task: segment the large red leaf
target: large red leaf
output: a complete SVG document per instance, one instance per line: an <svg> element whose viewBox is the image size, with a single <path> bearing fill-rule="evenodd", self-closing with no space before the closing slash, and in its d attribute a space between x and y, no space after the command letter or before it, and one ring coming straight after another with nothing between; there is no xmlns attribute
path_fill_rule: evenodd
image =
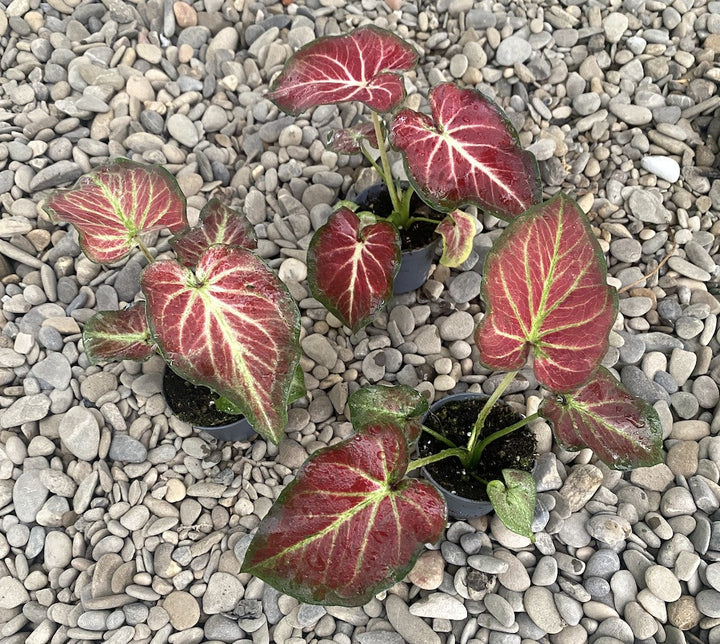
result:
<svg viewBox="0 0 720 644"><path fill-rule="evenodd" d="M83 329L83 343L86 354L90 363L94 364L101 361L144 360L155 353L155 348L147 322L145 306L145 302L139 302L123 310L113 311L99 311L86 322Z"/></svg>
<svg viewBox="0 0 720 644"><path fill-rule="evenodd" d="M533 155L521 149L515 130L499 107L478 91L459 88L452 84L442 84L432 90L429 97L431 116L408 109L401 110L394 119L391 129L391 142L403 153L408 176L415 189L428 203L442 210L452 210L464 205L473 204L504 219L511 219L539 201L541 197L539 172Z"/></svg>
<svg viewBox="0 0 720 644"><path fill-rule="evenodd" d="M201 255L194 271L174 261L157 261L144 270L140 283L147 299L148 316L154 336L166 360L177 373L190 381L208 386L239 408L259 433L277 443L282 438L287 419L287 406L294 373L299 360L299 312L287 289L272 271L249 251L238 247L220 245L211 247Z"/></svg>
<svg viewBox="0 0 720 644"><path fill-rule="evenodd" d="M98 263L112 263L126 256L136 245L141 235L150 231L167 228L173 233L187 227L186 210L186 200L173 176L161 166L151 166L120 158L97 168L92 172L80 178L73 188L57 190L50 197L44 207L54 221L67 221L76 227L79 233L80 244L87 257Z"/></svg>
<svg viewBox="0 0 720 644"><path fill-rule="evenodd" d="M268 97L286 112L296 115L311 107L347 101L358 101L381 113L390 111L404 99L405 93L403 81L399 73L413 68L417 61L417 53L413 47L390 32L374 26L364 26L347 35L319 38L298 50L289 60L280 76L273 83Z"/></svg>
<svg viewBox="0 0 720 644"><path fill-rule="evenodd" d="M440 264L450 267L459 267L470 255L473 248L473 242L476 232L476 218L460 210L455 210L444 218L437 227L435 231L443 237L443 252L440 260Z"/></svg>
<svg viewBox="0 0 720 644"><path fill-rule="evenodd" d="M316 231L308 250L308 281L312 294L345 324L355 332L367 324L392 294L393 280L400 263L400 241L395 227L385 221L367 224L348 208L341 208L331 216L326 224Z"/></svg>
<svg viewBox="0 0 720 644"><path fill-rule="evenodd" d="M657 413L654 408L645 401L634 397L604 368L600 367L589 382L576 392L555 398L545 399L540 409L541 415L552 422L557 440L565 449L578 450L587 447L593 450L596 456L610 467L623 470L643 466L652 466L662 461L662 427Z"/></svg>
<svg viewBox="0 0 720 644"><path fill-rule="evenodd" d="M361 428L371 424L388 422L394 424L403 431L409 443L413 443L419 436L422 430L422 419L428 408L428 400L416 390L404 385L391 386L374 385L361 387L349 397L348 402L352 424L356 428Z"/></svg>
<svg viewBox="0 0 720 644"><path fill-rule="evenodd" d="M370 425L359 433L336 445L317 452L305 462L294 481L287 486L259 527L244 559L243 570L263 579L281 591L307 603L354 606L363 605L377 593L403 578L411 568L424 543L434 542L441 536L446 520L445 504L438 492L427 482L403 477L408 463L408 444L400 430L393 424Z"/></svg>
<svg viewBox="0 0 720 644"><path fill-rule="evenodd" d="M198 225L172 238L169 243L176 253L180 262L186 266L194 266L203 252L212 245L222 244L239 246L251 250L257 248L257 240L253 226L240 211L231 208L221 203L217 198L212 198L201 210Z"/></svg>
<svg viewBox="0 0 720 644"><path fill-rule="evenodd" d="M482 295L487 307L487 313L476 330L475 337L481 360L488 367L500 370L518 369L524 365L531 348L534 355L534 371L539 382L552 391L564 392L576 389L588 380L607 350L609 333L617 313L617 295L615 289L606 285L606 263L584 214L574 201L564 195L559 195L514 220L497 241L486 260Z"/></svg>

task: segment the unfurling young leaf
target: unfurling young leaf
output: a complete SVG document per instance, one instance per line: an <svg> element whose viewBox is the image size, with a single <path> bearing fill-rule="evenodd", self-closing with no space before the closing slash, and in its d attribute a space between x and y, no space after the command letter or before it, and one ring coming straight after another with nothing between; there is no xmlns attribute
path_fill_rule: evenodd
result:
<svg viewBox="0 0 720 644"><path fill-rule="evenodd" d="M160 166L151 166L120 158L97 168L92 172L80 178L72 188L57 190L50 197L44 207L53 221L67 221L77 228L81 247L88 258L97 263L112 263L125 257L137 245L142 233L166 228L173 232L177 232L187 227L186 210L186 200L175 179L169 172Z"/></svg>
<svg viewBox="0 0 720 644"><path fill-rule="evenodd" d="M591 449L599 459L612 468L622 470L643 466L652 466L662 461L662 427L657 413L653 407L645 401L631 395L606 368L600 367L589 382L577 391L557 398L545 398L539 411L542 416L552 422L555 436L561 446L568 450Z"/></svg>
<svg viewBox="0 0 720 644"><path fill-rule="evenodd" d="M413 47L390 32L374 26L364 26L347 35L319 38L298 50L286 65L280 76L273 83L268 97L286 112L296 115L311 107L348 101L360 101L376 112L384 113L392 110L405 98L404 84L400 73L412 69L417 61L417 53Z"/></svg>
<svg viewBox="0 0 720 644"><path fill-rule="evenodd" d="M400 241L395 226L385 221L366 225L352 210L343 207L332 215L326 224L317 230L311 241L308 251L308 281L312 294L354 332L365 326L392 295L393 281L400 264Z"/></svg>
<svg viewBox="0 0 720 644"><path fill-rule="evenodd" d="M139 302L125 309L116 311L99 311L86 322L83 329L83 346L90 363L95 364L102 361L144 360L155 353L155 346L148 325L146 315L145 302Z"/></svg>
<svg viewBox="0 0 720 644"><path fill-rule="evenodd" d="M436 542L444 531L446 516L445 503L435 488L428 483L417 479L403 478L408 464L408 446L405 436L393 423L369 425L357 434L336 445L318 451L305 462L294 481L287 486L260 525L246 554L242 569L264 580L277 589L304 602L361 607L377 593L402 579L412 567L424 544Z"/></svg>
<svg viewBox="0 0 720 644"><path fill-rule="evenodd" d="M529 472L505 468L502 472L505 484L498 480L490 481L487 486L487 494L497 515L505 526L511 531L526 537L534 541L532 526L537 493L535 480Z"/></svg>
<svg viewBox="0 0 720 644"><path fill-rule="evenodd" d="M180 376L194 383L208 386L239 408L257 432L276 443L282 438L287 421L287 406L299 356L299 312L287 288L267 265L249 251L237 246L211 246L201 255L194 271L174 261L157 261L144 270L140 283L146 296L151 328L164 358Z"/></svg>
<svg viewBox="0 0 720 644"><path fill-rule="evenodd" d="M179 262L185 266L191 267L196 265L201 254L211 246L221 244L239 246L253 251L257 246L257 240L253 226L246 218L244 214L223 204L218 199L212 198L201 210L198 225L179 234L169 240L170 246L175 250Z"/></svg>
<svg viewBox="0 0 720 644"><path fill-rule="evenodd" d="M428 400L416 390L404 385L398 385L393 387L377 385L369 385L359 389L350 396L348 400L351 422L356 429L361 429L371 424L386 423L392 423L404 432L409 443L413 443L419 436L422 430L422 418L428 409Z"/></svg>
<svg viewBox="0 0 720 644"><path fill-rule="evenodd" d="M408 109L401 110L394 118L391 128L390 142L402 152L410 182L421 197L432 206L447 211L472 204L503 219L511 219L541 200L539 171L534 156L520 147L516 132L500 108L480 92L470 89L461 89L451 84L443 84L434 88L429 95L431 116Z"/></svg>
<svg viewBox="0 0 720 644"><path fill-rule="evenodd" d="M488 255L485 266L482 296L488 311L476 330L475 337L482 363L493 369L509 371L523 367L531 350L534 356L534 373L540 383L553 392L570 392L588 380L607 351L609 334L617 312L617 291L606 284L606 266L604 257L584 214L573 200L561 194L518 217L507 227Z"/></svg>
<svg viewBox="0 0 720 644"><path fill-rule="evenodd" d="M460 210L456 210L446 216L436 229L443 239L443 252L439 263L449 267L459 267L470 255L473 248L473 242L476 232L476 221L474 217Z"/></svg>

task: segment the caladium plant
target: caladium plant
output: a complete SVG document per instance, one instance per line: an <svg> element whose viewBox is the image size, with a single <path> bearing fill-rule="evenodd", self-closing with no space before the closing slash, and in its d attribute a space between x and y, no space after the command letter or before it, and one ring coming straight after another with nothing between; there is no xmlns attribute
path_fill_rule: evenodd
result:
<svg viewBox="0 0 720 644"><path fill-rule="evenodd" d="M95 262L109 264L119 261L138 247L149 261L139 281L146 299L122 310L97 312L84 326L83 343L90 362L144 359L158 352L175 372L194 384L204 385L219 394L223 410L244 415L259 433L277 444L284 434L290 398L297 397L300 315L292 296L276 274L252 252L256 246L254 230L243 214L212 198L201 211L198 226L189 228L186 213L186 200L173 176L160 166L151 166L118 158L84 176L71 188L54 191L43 207L54 221L66 221L76 227L83 252ZM142 239L148 232L168 228L174 235L169 242L178 259L156 261Z"/></svg>
<svg viewBox="0 0 720 644"><path fill-rule="evenodd" d="M261 523L249 546L242 568L303 602L360 605L404 576L426 542L438 540L447 516L441 495L407 473L455 457L485 491L499 517L509 529L531 538L537 488L531 473L503 468L501 480L486 480L477 466L485 449L494 442L542 417L552 425L558 444L569 451L589 448L609 467L621 470L657 464L662 458L662 433L659 418L652 405L631 395L602 363L618 308L618 292L607 284L606 261L584 212L573 199L562 193L542 202L535 160L519 148L515 134L501 110L477 92L443 84L430 92L430 115L398 108L403 87L392 78L413 61L392 35L370 26L347 36L321 39L300 50L277 81L270 97L288 111L298 112L320 102L360 100L372 109L373 130L364 125L334 134L333 141L344 152L367 151L368 141L380 148L380 164L370 158L390 187L395 210L387 222L342 206L316 234L309 251L309 279L314 294L353 330L368 322L389 295L399 251L395 231L413 218L403 211L410 189L436 207L453 213L437 228L447 227L445 252L466 247L475 232L454 209L469 203L509 221L486 258L481 296L486 310L474 333L481 365L506 374L477 415L465 445L456 445L440 433L421 424L428 405L419 393L403 386L361 388L349 398L348 407L355 435L310 456ZM489 414L522 368L529 365L547 394L536 413L486 436L483 432ZM391 177L385 151L389 142L402 152L411 186L402 196ZM411 460L421 430L433 435L447 447L439 452ZM392 63L377 62L385 54ZM387 111L385 124L377 115Z"/></svg>
<svg viewBox="0 0 720 644"><path fill-rule="evenodd" d="M296 51L272 85L269 96L281 109L296 115L311 107L357 100L371 110L371 120L331 134L328 143L330 149L345 154L362 153L385 181L393 208L386 220L370 213L358 213L354 218L345 203L314 236L308 252L309 285L313 295L354 332L369 323L393 293L393 279L401 262L399 231L429 220L444 243L440 263L456 268L470 256L476 229L475 218L460 209L471 204L504 219L512 219L540 200L540 178L534 156L521 148L515 130L498 105L478 91L445 84L435 87L429 94L430 115L402 107L406 95L403 74L413 69L418 59L415 49L396 35L370 25L346 35L320 38ZM402 153L410 185L406 187L392 175L387 151L391 145ZM413 193L417 193L438 215L436 219L410 211Z"/></svg>

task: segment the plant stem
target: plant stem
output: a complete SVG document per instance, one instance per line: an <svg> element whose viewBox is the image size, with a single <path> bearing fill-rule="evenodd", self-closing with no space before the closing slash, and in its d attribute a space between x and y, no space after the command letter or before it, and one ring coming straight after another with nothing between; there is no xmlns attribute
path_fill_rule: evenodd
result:
<svg viewBox="0 0 720 644"><path fill-rule="evenodd" d="M444 459L449 457L456 456L462 461L464 462L467 455L467 450L463 448L454 447L456 448L450 448L437 453L413 461L409 463L406 473Z"/></svg>
<svg viewBox="0 0 720 644"><path fill-rule="evenodd" d="M146 258L150 264L155 261L154 258L148 249L138 236L135 240L139 248Z"/></svg>
<svg viewBox="0 0 720 644"><path fill-rule="evenodd" d="M361 145L361 150L363 155L379 174L383 181L387 184L387 180L381 167L375 160L366 148L364 141Z"/></svg>
<svg viewBox="0 0 720 644"><path fill-rule="evenodd" d="M423 424L422 430L427 433L433 437L437 440L447 445L452 448L458 447L449 439L441 434L430 428L424 425Z"/></svg>
<svg viewBox="0 0 720 644"><path fill-rule="evenodd" d="M426 217L414 217L414 216L409 219L408 225L409 227L412 223L419 222L425 222L437 225L441 222L439 220Z"/></svg>
<svg viewBox="0 0 720 644"><path fill-rule="evenodd" d="M476 464L484 449L492 442L519 429L540 417L539 413L535 413L528 417L522 419L516 423L510 426L497 431L486 437L476 445L475 450L477 457L474 457L472 451L470 455L470 466Z"/></svg>
<svg viewBox="0 0 720 644"><path fill-rule="evenodd" d="M400 212L401 208L400 201L393 178L385 144L385 133L377 113L373 111L372 116L376 136L383 170L384 179L387 186L394 211Z"/></svg>
<svg viewBox="0 0 720 644"><path fill-rule="evenodd" d="M473 427L467 448L469 453L473 455L471 460L475 461L479 460L480 453L477 450L477 444L486 419L495 404L515 378L518 370L507 373L503 379L489 398L480 412L476 421Z"/></svg>

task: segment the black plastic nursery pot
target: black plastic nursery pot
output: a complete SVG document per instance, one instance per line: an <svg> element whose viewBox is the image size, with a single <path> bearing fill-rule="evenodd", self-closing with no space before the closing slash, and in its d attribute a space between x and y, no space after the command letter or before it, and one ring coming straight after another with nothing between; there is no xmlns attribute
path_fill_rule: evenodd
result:
<svg viewBox="0 0 720 644"><path fill-rule="evenodd" d="M485 449L476 470L469 473L458 458L452 457L441 460L422 468L422 475L444 495L450 517L467 520L489 514L493 509L485 490L487 482L491 480L503 480L502 470L508 468L531 471L535 461L536 440L530 428L525 426L508 435L492 441ZM489 397L479 393L461 393L448 396L432 404L422 423L459 446L466 445L476 418ZM522 420L523 416L501 401L495 404L486 420L481 438ZM418 442L418 455L423 457L440 452L448 446L428 433L423 432Z"/></svg>
<svg viewBox="0 0 720 644"><path fill-rule="evenodd" d="M435 225L427 222L417 222L408 229L400 230L402 255L400 267L393 284L393 294L401 294L413 291L423 285L428 279L433 261L441 238L435 233ZM360 192L354 200L361 208L381 217L388 217L392 212L392 205L387 187L383 182L371 186ZM411 212L426 217L437 218L438 224L444 218L443 214L431 209L414 193L410 203Z"/></svg>
<svg viewBox="0 0 720 644"><path fill-rule="evenodd" d="M239 416L226 413L215 408L214 401L219 397L216 393L204 386L192 384L178 375L171 368L166 368L163 377L163 393L170 408L180 419L193 425L195 429L207 432L219 440L230 441L239 441L246 440L254 436L256 432L244 416Z"/></svg>

